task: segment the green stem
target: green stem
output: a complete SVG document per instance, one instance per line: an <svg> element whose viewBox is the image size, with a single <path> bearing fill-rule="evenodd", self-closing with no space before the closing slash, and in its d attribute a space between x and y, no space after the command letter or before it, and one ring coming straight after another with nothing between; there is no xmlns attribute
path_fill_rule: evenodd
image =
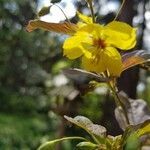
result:
<svg viewBox="0 0 150 150"><path fill-rule="evenodd" d="M52 149L52 147L55 147L53 146L59 142L66 140L79 140L88 141L88 140L82 137L65 137L63 138L58 139L50 141L49 141L41 145L38 149L39 150L44 150L45 148L45 150L49 148L50 149Z"/></svg>
<svg viewBox="0 0 150 150"><path fill-rule="evenodd" d="M109 82L108 84L112 92L115 99L116 105L121 107L127 123L127 125L130 125L129 119L125 108L123 103L122 103L116 90L115 89L114 85L113 87Z"/></svg>

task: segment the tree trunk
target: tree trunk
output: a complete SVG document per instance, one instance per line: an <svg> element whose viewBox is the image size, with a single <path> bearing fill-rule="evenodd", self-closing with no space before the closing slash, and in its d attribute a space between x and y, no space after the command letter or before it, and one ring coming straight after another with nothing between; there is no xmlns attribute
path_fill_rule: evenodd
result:
<svg viewBox="0 0 150 150"><path fill-rule="evenodd" d="M118 88L120 92L121 90L125 92L126 92L127 95L131 98L136 98L136 88L138 83L139 75L139 69L138 67L134 67L130 69L127 69L129 70L123 72L121 76L118 80ZM121 21L125 22L131 25L132 25L132 21L135 14L134 11L133 6L134 8L134 2L135 4L134 0L126 0L126 1L121 11L119 17L118 15L118 20Z"/></svg>

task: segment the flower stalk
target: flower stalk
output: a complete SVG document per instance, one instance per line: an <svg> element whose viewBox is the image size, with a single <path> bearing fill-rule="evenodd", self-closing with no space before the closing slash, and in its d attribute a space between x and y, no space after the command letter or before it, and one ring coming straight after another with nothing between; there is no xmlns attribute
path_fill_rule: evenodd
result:
<svg viewBox="0 0 150 150"><path fill-rule="evenodd" d="M123 0L123 1L116 15L114 19L115 21L117 19L124 5L126 0Z"/></svg>
<svg viewBox="0 0 150 150"><path fill-rule="evenodd" d="M109 82L108 84L112 92L115 102L118 107L121 107L123 113L126 120L127 125L130 125L129 119L127 113L127 112L124 105L120 99L120 98L116 90L116 87L113 81L113 84L112 84Z"/></svg>

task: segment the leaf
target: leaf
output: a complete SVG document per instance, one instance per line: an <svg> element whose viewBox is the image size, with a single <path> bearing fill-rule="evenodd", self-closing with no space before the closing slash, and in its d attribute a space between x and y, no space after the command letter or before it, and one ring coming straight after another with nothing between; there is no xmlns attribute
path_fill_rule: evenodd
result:
<svg viewBox="0 0 150 150"><path fill-rule="evenodd" d="M87 118L83 116L76 116L75 118L67 117L69 116L64 116L65 119L74 124L86 130L86 127L91 124L92 124L92 121Z"/></svg>
<svg viewBox="0 0 150 150"><path fill-rule="evenodd" d="M128 69L134 66L141 64L146 63L150 61L150 53L145 50L137 50L135 51L129 52L123 55L122 56L123 67L123 71Z"/></svg>
<svg viewBox="0 0 150 150"><path fill-rule="evenodd" d="M75 33L75 32L77 28L77 26L75 24L66 22L62 23L50 23L46 22L36 19L37 20L33 20L29 21L29 22L26 28L28 32L32 32L33 31L36 29L42 29L55 32L60 33L67 34L71 34Z"/></svg>
<svg viewBox="0 0 150 150"><path fill-rule="evenodd" d="M43 144L37 149L40 150L55 150L55 145L60 142L66 140L82 140L86 141L86 139L82 137L66 137L62 138L50 141Z"/></svg>
<svg viewBox="0 0 150 150"><path fill-rule="evenodd" d="M92 121L87 118L83 116L76 116L75 118L67 117L69 116L64 116L65 118L66 119L70 122L78 126L83 129L92 136L92 138L96 141L94 142L99 143L99 141L100 139L100 142L104 142L104 138L106 137L106 128L100 125L94 124L93 125Z"/></svg>
<svg viewBox="0 0 150 150"><path fill-rule="evenodd" d="M138 138L133 135L134 136L131 135L127 140L125 146L125 150L139 150L140 148L140 143ZM143 149L142 148L142 150L143 150Z"/></svg>
<svg viewBox="0 0 150 150"><path fill-rule="evenodd" d="M128 126L128 129L127 127L123 135L122 140L122 145L125 145L128 140L130 137L134 139L137 139L138 137L138 139L144 135L150 134L150 119L148 120L147 120L144 122L137 125L132 125Z"/></svg>
<svg viewBox="0 0 150 150"><path fill-rule="evenodd" d="M52 6L47 6L49 7L43 7L38 13L39 18L40 17L46 15L50 13L50 7Z"/></svg>
<svg viewBox="0 0 150 150"><path fill-rule="evenodd" d="M55 4L53 3L58 3L62 1L60 0L51 0L51 3Z"/></svg>
<svg viewBox="0 0 150 150"><path fill-rule="evenodd" d="M134 131L135 129L135 134L139 137L141 137L142 136L150 133L150 119L146 121L145 122L140 124L136 126L133 126Z"/></svg>
<svg viewBox="0 0 150 150"><path fill-rule="evenodd" d="M130 124L132 125L136 125L140 123L142 123L147 120L150 119L150 111L146 102L147 101L145 101L141 99L132 99L127 96L124 92L119 92L119 94L118 94L121 101L125 107L125 109L127 113L129 120ZM118 106L115 110L115 115L116 119L118 122L121 128L124 130L126 129L128 125L127 126L126 118L125 120L124 114Z"/></svg>
<svg viewBox="0 0 150 150"><path fill-rule="evenodd" d="M113 78L106 78L99 74L94 73L90 72L80 69L79 69L73 68L75 69L67 69L63 70L63 72L69 79L73 80L75 86L78 91L83 95L88 92L91 91L92 91L96 88L98 84L97 82L107 82L111 80Z"/></svg>
<svg viewBox="0 0 150 150"><path fill-rule="evenodd" d="M90 72L80 69L75 68L73 69L67 69L63 70L63 73L69 78L77 82L83 83L88 82L93 80L99 82L107 82L111 80L111 78L105 78L101 75Z"/></svg>
<svg viewBox="0 0 150 150"><path fill-rule="evenodd" d="M89 142L81 142L75 146L80 150L95 150L97 147L97 145L93 143Z"/></svg>

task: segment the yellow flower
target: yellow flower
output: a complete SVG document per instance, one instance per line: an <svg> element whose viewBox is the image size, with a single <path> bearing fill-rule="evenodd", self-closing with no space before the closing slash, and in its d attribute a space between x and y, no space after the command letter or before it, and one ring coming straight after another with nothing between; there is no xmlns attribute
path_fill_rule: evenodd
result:
<svg viewBox="0 0 150 150"><path fill-rule="evenodd" d="M90 18L85 17L80 14L77 14L81 16L78 16L86 23L79 23L79 27L75 34L67 39L65 41L63 47L64 51L63 51L65 56L66 56L70 59L75 59L81 57L82 57L82 65L85 70L94 72L99 73L103 73L101 72L109 71L110 76L119 76L122 71L122 62L120 54L117 49L117 48L123 50L128 50L134 47L136 43L136 29L132 27L125 23L117 21L113 21L108 24L104 26L96 23L91 23L91 22Z"/></svg>

